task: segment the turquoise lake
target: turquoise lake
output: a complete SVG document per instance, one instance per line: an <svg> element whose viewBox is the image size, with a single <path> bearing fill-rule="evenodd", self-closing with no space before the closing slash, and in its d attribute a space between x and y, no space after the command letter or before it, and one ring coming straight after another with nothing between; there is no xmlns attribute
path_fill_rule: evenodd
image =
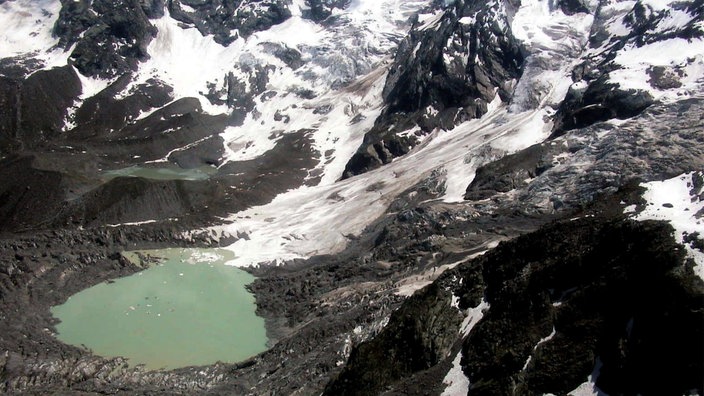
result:
<svg viewBox="0 0 704 396"><path fill-rule="evenodd" d="M87 348L97 355L108 357L122 356L128 358L131 365L143 364L150 369L169 369L194 365L242 361L267 349L267 340L264 320L255 314L255 298L244 287L255 279L251 274L223 263L233 257L232 252L216 249L165 249L139 252L145 255L161 258L158 263L136 274L97 285L72 296L64 304L51 309L53 315L61 321L56 327L59 339L66 343ZM134 261L137 255L133 252L124 255Z"/></svg>

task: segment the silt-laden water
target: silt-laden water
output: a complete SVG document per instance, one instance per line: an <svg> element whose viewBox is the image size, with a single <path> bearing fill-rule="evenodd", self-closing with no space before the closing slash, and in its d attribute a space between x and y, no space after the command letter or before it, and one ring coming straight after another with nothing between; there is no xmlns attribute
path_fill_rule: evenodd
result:
<svg viewBox="0 0 704 396"><path fill-rule="evenodd" d="M143 364L150 369L179 367L210 364L218 361L235 362L244 360L265 350L267 341L264 320L255 315L255 298L244 287L255 279L248 272L222 264L232 256L231 252L214 249L165 249L141 252L150 256L163 258L160 263L131 276L96 285L73 296L65 304L51 308L53 315L62 321L57 326L58 338L65 343L88 348L98 355L107 357L124 356L133 364Z"/></svg>

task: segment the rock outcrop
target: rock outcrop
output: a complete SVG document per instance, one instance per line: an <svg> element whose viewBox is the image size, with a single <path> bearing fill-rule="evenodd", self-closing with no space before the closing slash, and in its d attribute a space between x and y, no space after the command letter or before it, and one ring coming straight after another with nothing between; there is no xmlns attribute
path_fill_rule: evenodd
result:
<svg viewBox="0 0 704 396"><path fill-rule="evenodd" d="M502 1L487 3L456 1L446 9L436 10L437 16L430 16L415 23L409 35L400 43L388 75L383 93L386 108L376 121L374 128L365 135L364 142L346 166L344 177L350 177L391 162L394 158L404 155L418 143L418 136L426 134L437 128L452 129L456 124L482 116L487 112L488 106L498 96L503 102L508 102L515 82L521 76L524 54L520 44L512 35L508 14L514 8L511 3ZM417 126L416 133L407 133Z"/></svg>
<svg viewBox="0 0 704 396"><path fill-rule="evenodd" d="M174 19L195 27L204 35L213 35L215 41L224 45L228 45L239 37L247 37L255 32L267 29L288 19L291 15L288 5L291 2L284 0L267 0L263 1L241 0L235 1L213 0L169 0L168 7L170 14Z"/></svg>
<svg viewBox="0 0 704 396"><path fill-rule="evenodd" d="M145 9L139 0L120 1L110 0L82 1L64 0L60 14L54 28L54 34L59 37L59 46L67 50L72 48L70 59L72 64L83 75L109 79L136 70L138 63L148 57L147 46L156 33L156 29L151 25L147 12L153 16L158 15L154 9L157 5L151 5Z"/></svg>
<svg viewBox="0 0 704 396"><path fill-rule="evenodd" d="M345 369L327 388L327 394L375 394L394 389L400 380L428 369L445 359L453 359L450 349L454 341L462 343L462 368L471 385L469 395L569 393L584 382L597 366L601 367L595 385L608 394L683 394L695 389L701 393L701 373L704 360L702 338L704 282L693 273L691 261L685 259L684 251L671 240L671 227L656 223L638 223L586 218L581 220L551 224L538 231L501 244L481 258L462 264L405 302L391 317L389 323L379 335L355 348ZM489 309L466 337L461 332L456 313L477 306L482 291Z"/></svg>

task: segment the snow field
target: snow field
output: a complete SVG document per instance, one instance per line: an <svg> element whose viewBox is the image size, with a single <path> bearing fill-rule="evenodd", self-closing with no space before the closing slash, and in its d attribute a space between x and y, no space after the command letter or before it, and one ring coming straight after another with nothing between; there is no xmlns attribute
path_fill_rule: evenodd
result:
<svg viewBox="0 0 704 396"><path fill-rule="evenodd" d="M52 37L52 31L54 24L58 18L61 5L59 0L16 0L3 2L0 6L0 25L2 29L0 33L0 58L20 56L32 56L42 61L47 68L66 65L68 53L54 47L58 44L58 39Z"/></svg>
<svg viewBox="0 0 704 396"><path fill-rule="evenodd" d="M634 216L634 219L641 221L646 220L660 220L669 222L675 230L675 237L678 242L683 244L687 250L689 256L695 260L695 273L704 280L704 253L683 242L685 234L699 233L699 239L704 238L704 200L701 199L704 192L702 186L696 188L692 178L697 177L697 173L693 172L662 181L656 181L640 184L647 189L643 196L648 203L642 212Z"/></svg>
<svg viewBox="0 0 704 396"><path fill-rule="evenodd" d="M443 392L441 396L454 396L465 395L468 393L470 382L462 370L461 364L462 354L461 350L453 361L453 366L443 380L443 383L448 385ZM476 307L468 309L460 331L463 337L467 337L475 325L481 320L485 313L490 307L489 303L484 300ZM456 306L455 300L452 305ZM453 295L453 300L457 299Z"/></svg>

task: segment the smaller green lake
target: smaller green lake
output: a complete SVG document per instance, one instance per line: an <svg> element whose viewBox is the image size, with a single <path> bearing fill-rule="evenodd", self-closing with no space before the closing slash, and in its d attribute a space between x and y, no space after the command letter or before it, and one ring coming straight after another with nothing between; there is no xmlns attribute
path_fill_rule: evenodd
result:
<svg viewBox="0 0 704 396"><path fill-rule="evenodd" d="M186 169L175 166L153 168L151 167L132 166L130 167L102 172L104 178L109 179L120 177L140 177L148 179L161 180L188 180L192 181L199 180L206 180L217 173L217 168L210 166L202 166L190 169Z"/></svg>
<svg viewBox="0 0 704 396"><path fill-rule="evenodd" d="M255 279L251 274L223 263L235 256L229 251L217 249L164 249L139 252L143 255L161 258L159 262L139 273L110 282L99 284L70 297L66 303L51 309L53 315L61 321L57 326L58 338L65 343L88 348L98 355L106 357L125 356L132 365L143 364L150 369L164 368L169 369L194 365L241 361L266 350L267 338L263 319L255 314L255 298L244 287ZM124 254L129 259L136 260L137 252Z"/></svg>

